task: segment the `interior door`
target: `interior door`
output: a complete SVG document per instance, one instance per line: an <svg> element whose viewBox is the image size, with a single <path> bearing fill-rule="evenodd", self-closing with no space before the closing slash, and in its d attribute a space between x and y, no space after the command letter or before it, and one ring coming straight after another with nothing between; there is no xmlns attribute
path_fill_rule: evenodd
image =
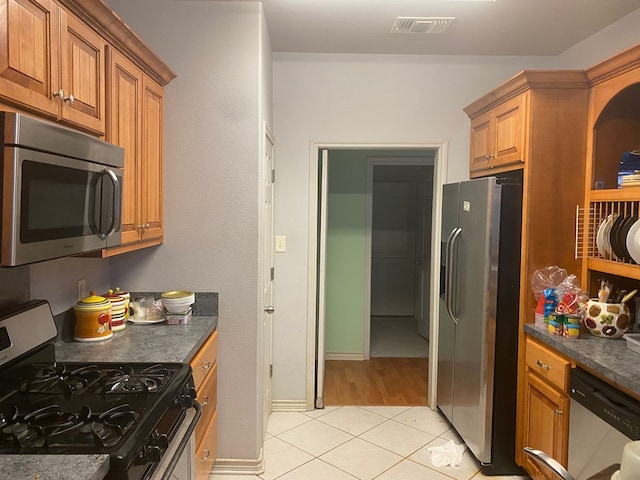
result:
<svg viewBox="0 0 640 480"><path fill-rule="evenodd" d="M262 316L263 382L263 434L266 433L267 422L272 408L272 324L274 308L273 303L274 256L273 233L273 207L274 189L273 185L274 175L274 141L268 130L265 129L263 189L263 232L262 245L263 249L262 282L263 289L262 294L264 308Z"/></svg>
<svg viewBox="0 0 640 480"><path fill-rule="evenodd" d="M319 214L320 222L319 228L318 263L318 297L317 301L318 309L317 327L316 350L316 395L315 404L316 408L324 408L323 392L324 388L325 358L325 337L326 315L326 292L325 288L326 274L326 246L328 211L328 150L324 149L321 153L322 156L320 164L320 210Z"/></svg>

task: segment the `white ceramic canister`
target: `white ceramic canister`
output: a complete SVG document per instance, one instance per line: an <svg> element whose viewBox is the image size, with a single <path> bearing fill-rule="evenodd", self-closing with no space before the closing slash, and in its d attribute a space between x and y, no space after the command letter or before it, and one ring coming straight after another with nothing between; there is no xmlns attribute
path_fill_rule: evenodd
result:
<svg viewBox="0 0 640 480"><path fill-rule="evenodd" d="M118 331L122 330L126 328L126 320L125 316L126 308L125 309L126 302L125 298L115 293L110 289L107 294L104 295L104 298L108 300L112 304L111 315L111 327L113 331Z"/></svg>

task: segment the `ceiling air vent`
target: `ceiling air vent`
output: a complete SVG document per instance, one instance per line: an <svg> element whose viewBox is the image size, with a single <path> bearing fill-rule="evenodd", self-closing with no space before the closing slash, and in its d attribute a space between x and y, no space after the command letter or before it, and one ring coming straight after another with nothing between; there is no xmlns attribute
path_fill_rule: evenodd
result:
<svg viewBox="0 0 640 480"><path fill-rule="evenodd" d="M455 19L455 17L398 17L392 26L391 33L412 33L425 34L440 33L444 32Z"/></svg>

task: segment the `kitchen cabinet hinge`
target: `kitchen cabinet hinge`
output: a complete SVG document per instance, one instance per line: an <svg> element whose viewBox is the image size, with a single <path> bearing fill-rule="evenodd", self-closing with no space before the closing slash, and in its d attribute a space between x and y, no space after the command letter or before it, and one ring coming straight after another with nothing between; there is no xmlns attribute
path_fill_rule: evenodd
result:
<svg viewBox="0 0 640 480"><path fill-rule="evenodd" d="M276 177L275 169L272 169L271 172L271 182L274 183L275 183Z"/></svg>
<svg viewBox="0 0 640 480"><path fill-rule="evenodd" d="M270 271L270 275L271 281L273 281L275 277L275 268L273 267L271 267Z"/></svg>
<svg viewBox="0 0 640 480"><path fill-rule="evenodd" d="M273 367L272 363L269 367L269 377L272 378L273 374Z"/></svg>

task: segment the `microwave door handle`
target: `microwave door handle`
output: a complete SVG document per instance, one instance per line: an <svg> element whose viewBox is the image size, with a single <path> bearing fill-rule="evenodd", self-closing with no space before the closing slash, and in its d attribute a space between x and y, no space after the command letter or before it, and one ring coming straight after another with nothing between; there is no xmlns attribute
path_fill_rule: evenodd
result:
<svg viewBox="0 0 640 480"><path fill-rule="evenodd" d="M119 225L120 219L119 211L120 209L120 196L119 191L120 187L117 177L113 171L109 169L105 169L104 172L105 174L113 184L113 201L112 205L113 209L113 216L111 224L101 236L103 239L113 234Z"/></svg>

